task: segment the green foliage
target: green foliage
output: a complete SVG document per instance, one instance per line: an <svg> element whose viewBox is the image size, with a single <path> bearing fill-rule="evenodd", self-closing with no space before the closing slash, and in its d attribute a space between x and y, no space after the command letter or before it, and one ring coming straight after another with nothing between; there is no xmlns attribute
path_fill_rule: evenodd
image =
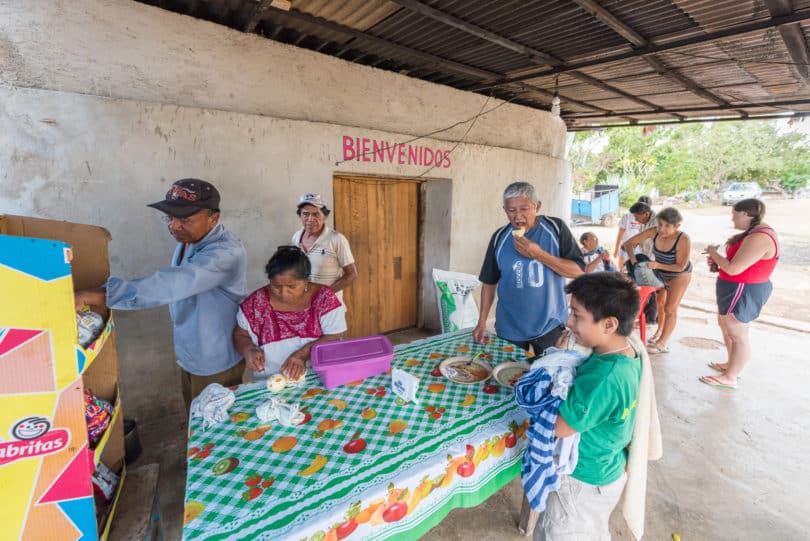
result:
<svg viewBox="0 0 810 541"><path fill-rule="evenodd" d="M661 195L690 194L702 190L717 190L732 180L755 181L763 185L778 181L788 192L803 187L810 176L810 140L802 133L779 131L775 122L757 121L740 121L649 127L645 128L638 126L612 129L600 132L580 132L575 134L569 156L572 162L575 190L589 189L596 181L620 184L622 204L630 204L656 186Z"/></svg>
<svg viewBox="0 0 810 541"><path fill-rule="evenodd" d="M787 192L792 193L803 188L807 186L808 177L799 175L794 173L789 173L782 178L780 182L780 186Z"/></svg>

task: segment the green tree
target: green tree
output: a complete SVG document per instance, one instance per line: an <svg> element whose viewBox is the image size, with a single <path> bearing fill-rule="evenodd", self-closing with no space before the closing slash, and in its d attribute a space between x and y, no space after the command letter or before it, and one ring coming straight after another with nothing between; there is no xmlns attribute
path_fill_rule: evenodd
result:
<svg viewBox="0 0 810 541"><path fill-rule="evenodd" d="M801 133L779 131L775 122L759 121L676 124L671 126L614 128L603 132L579 133L575 135L569 155L572 161L576 187L587 189L598 181L614 182L621 186L623 203L631 203L641 194L648 193L654 185L663 196L703 190L717 190L732 180L756 181L763 185L780 181L786 189L794 190L806 185L810 172L810 141Z"/></svg>

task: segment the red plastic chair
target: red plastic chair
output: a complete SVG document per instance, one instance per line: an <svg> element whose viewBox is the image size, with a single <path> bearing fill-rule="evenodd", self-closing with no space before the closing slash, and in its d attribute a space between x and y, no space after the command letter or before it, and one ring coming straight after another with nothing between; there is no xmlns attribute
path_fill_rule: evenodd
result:
<svg viewBox="0 0 810 541"><path fill-rule="evenodd" d="M650 296L662 288L658 286L639 286L638 290L640 299L640 308L638 316L640 337L642 344L646 346L647 341L646 334L646 326L645 307Z"/></svg>

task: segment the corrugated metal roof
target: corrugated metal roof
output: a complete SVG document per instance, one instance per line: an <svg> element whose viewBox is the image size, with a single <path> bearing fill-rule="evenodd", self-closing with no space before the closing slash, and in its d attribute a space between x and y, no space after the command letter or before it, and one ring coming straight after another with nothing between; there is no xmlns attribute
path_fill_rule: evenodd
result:
<svg viewBox="0 0 810 541"><path fill-rule="evenodd" d="M463 89L485 93L531 107L549 108L551 93L557 90L562 99L562 115L572 129L625 122L630 118L640 121L673 120L677 116L698 118L746 114L808 112L809 106L793 101L810 99L810 68L803 65L810 40L810 0L793 0L792 27L805 39L804 50L789 50L764 0L595 0L613 19L591 13L573 0L291 0L290 12L273 7L271 0L140 0L158 6L356 62Z"/></svg>
<svg viewBox="0 0 810 541"><path fill-rule="evenodd" d="M398 5L388 0L371 0L334 2L334 0L296 0L291 3L296 10L363 31L369 29L400 9Z"/></svg>

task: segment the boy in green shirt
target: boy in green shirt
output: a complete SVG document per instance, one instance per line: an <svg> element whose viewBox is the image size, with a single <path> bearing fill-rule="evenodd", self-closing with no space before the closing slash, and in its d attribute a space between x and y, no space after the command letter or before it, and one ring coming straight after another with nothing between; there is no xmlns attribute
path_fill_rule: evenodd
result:
<svg viewBox="0 0 810 541"><path fill-rule="evenodd" d="M608 520L622 493L625 482L626 449L632 437L641 373L641 359L628 341L641 303L635 286L617 273L600 272L580 276L566 286L566 292L571 294L570 311L567 327L581 345L593 348L593 354L578 368L576 379L569 391L567 399L561 403L555 426L556 437L568 437L577 432L581 434L577 466L570 476L562 476L560 490L549 495L546 508L534 536L534 541L609 541Z"/></svg>

